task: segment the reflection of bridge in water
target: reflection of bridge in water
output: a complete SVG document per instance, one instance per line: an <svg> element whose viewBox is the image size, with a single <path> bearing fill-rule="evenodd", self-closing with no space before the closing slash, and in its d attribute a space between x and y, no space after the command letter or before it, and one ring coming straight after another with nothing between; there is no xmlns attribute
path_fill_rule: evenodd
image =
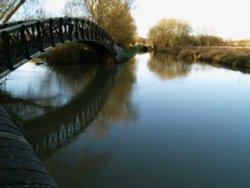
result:
<svg viewBox="0 0 250 188"><path fill-rule="evenodd" d="M69 143L75 136L81 133L83 129L93 121L97 115L105 101L113 85L117 70L113 70L111 71L103 71L99 72L88 87L74 99L70 103L43 116L35 118L26 122L23 126L23 130L26 137L33 146L35 151L41 159L43 159Z"/></svg>

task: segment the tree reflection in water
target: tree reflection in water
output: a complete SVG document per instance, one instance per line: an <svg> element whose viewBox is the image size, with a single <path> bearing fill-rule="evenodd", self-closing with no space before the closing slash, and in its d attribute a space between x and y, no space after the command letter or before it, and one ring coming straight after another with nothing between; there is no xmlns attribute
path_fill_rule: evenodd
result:
<svg viewBox="0 0 250 188"><path fill-rule="evenodd" d="M135 59L131 59L130 61L126 62L126 63L120 72L119 72L114 85L110 91L108 97L106 101L101 109L100 113L97 118L97 122L96 137L98 138L103 137L111 124L115 122L127 122L127 124L135 124L137 117L138 114L135 105L134 107L131 101L131 95L135 81L136 81L135 70L136 72L136 66Z"/></svg>
<svg viewBox="0 0 250 188"><path fill-rule="evenodd" d="M149 70L150 70L156 74L157 76L163 80L174 79L180 77L185 77L191 70L191 63L181 61L170 55L167 55L163 53L152 53L148 62L148 64Z"/></svg>

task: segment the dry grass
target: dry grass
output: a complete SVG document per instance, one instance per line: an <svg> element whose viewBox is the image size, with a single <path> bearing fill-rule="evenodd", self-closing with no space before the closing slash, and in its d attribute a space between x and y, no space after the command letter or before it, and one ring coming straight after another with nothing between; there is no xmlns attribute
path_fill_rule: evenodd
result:
<svg viewBox="0 0 250 188"><path fill-rule="evenodd" d="M250 48L242 47L230 47L226 46L218 47L219 46L199 47L186 46L184 47L174 47L167 50L167 52L168 52L177 56L178 58L187 60L196 61L204 61L213 63L217 63L235 67L248 68L250 68Z"/></svg>

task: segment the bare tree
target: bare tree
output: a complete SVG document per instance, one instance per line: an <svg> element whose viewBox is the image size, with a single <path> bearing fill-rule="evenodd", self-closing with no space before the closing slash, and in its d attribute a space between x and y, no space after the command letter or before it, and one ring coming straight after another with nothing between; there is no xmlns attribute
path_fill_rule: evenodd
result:
<svg viewBox="0 0 250 188"><path fill-rule="evenodd" d="M10 19L17 11L25 2L25 0L17 0L19 1L13 0L1 0L0 5L0 20L4 23L8 22Z"/></svg>
<svg viewBox="0 0 250 188"><path fill-rule="evenodd" d="M103 22L103 19L105 19L108 12L112 7L114 7L115 0L84 0L84 4L87 12L88 13L88 17L93 21L94 21L99 24Z"/></svg>
<svg viewBox="0 0 250 188"><path fill-rule="evenodd" d="M38 19L42 19L48 17L50 17L50 13L45 11L44 6L44 0L26 0L24 4L22 6L11 19L12 20L23 20Z"/></svg>
<svg viewBox="0 0 250 188"><path fill-rule="evenodd" d="M82 17L86 16L85 6L84 5L84 1L82 0L68 0L65 4L63 13L64 13L65 16L72 17Z"/></svg>

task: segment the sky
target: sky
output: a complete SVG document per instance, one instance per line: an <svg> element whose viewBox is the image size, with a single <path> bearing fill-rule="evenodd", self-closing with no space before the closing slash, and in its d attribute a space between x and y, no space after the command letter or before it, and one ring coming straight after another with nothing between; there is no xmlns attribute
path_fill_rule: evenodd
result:
<svg viewBox="0 0 250 188"><path fill-rule="evenodd" d="M132 14L135 19L138 30L139 37L140 36L146 37L149 28L163 18L174 18L188 21L194 30L194 34L204 32L208 34L214 34L222 37L228 39L239 39L250 38L250 25L249 21L250 15L250 0L136 0L135 5L132 11Z"/></svg>
<svg viewBox="0 0 250 188"><path fill-rule="evenodd" d="M222 37L226 39L250 39L250 0L135 0L134 6L132 10L132 14L135 20L137 26L138 32L137 30L138 35L142 37L146 37L148 32L149 28L156 24L160 19L165 18L172 18L184 20L189 22L193 29L193 34L201 34L201 33L217 35ZM63 9L63 2L66 0L45 0L45 5L46 9L51 11L56 14Z"/></svg>
<svg viewBox="0 0 250 188"><path fill-rule="evenodd" d="M44 0L44 8L56 16L59 16L63 11L65 2L67 1L65 0Z"/></svg>

